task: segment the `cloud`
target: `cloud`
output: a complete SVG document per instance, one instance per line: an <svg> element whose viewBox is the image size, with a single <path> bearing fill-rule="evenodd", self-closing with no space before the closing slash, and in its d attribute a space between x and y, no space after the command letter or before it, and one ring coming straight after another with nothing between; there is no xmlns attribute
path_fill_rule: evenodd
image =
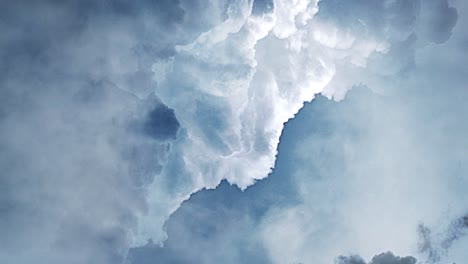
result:
<svg viewBox="0 0 468 264"><path fill-rule="evenodd" d="M388 79L396 81L406 72L414 67L416 50L432 43L433 39L423 38L420 27L428 26L423 17L445 17L452 22L436 29L439 33L449 35L456 21L453 10L444 2L450 11L435 9L426 3L402 1L322 1L276 1L272 10L271 3L262 1L255 3L239 0L230 3L225 21L198 36L192 43L176 46L173 56L159 60L153 65L154 79L157 83L156 93L164 103L174 110L184 134L177 141L179 165L184 167L183 173L171 171L172 165L163 169L161 177L149 187L151 207L147 216L142 216L136 238L138 245L145 244L148 238L164 238L163 232L151 223L158 222L161 226L167 216L177 209L178 205L192 193L204 188L215 188L223 178L243 189L268 175L274 165L277 145L284 123L294 116L306 101L311 101L318 92L339 101L354 84L365 83L374 89L386 89L391 84L385 84ZM172 189L167 187L170 180L180 183Z"/></svg>
<svg viewBox="0 0 468 264"><path fill-rule="evenodd" d="M373 257L369 264L415 264L417 260L413 257L409 256L405 257L401 257L395 256L392 252L388 252L386 253L382 253ZM354 256L346 257L342 256L337 259L336 263L339 264L366 264L366 263L363 259L358 256Z"/></svg>
<svg viewBox="0 0 468 264"><path fill-rule="evenodd" d="M326 263L347 252L355 252L370 260L375 252L393 250L425 260L425 256L419 252L417 226L420 221L427 221L433 226L443 226L453 216L465 210L466 169L456 164L464 164L463 148L467 145L463 135L467 129L466 125L457 121L467 112L462 99L467 96L462 84L453 79L454 89L434 90L428 86L417 85L425 78L418 75L416 85L400 87L400 92L407 91L406 101L402 101L399 93L384 96L375 94L365 88L356 88L349 93L346 99L338 103L319 97L302 109L294 119L288 122L282 135L275 169L269 177L248 188L243 192L223 181L217 189L197 192L178 209L166 223L168 238L163 247L149 246L132 249L130 255L131 263L143 263L148 255L153 259L177 258L181 263L188 263L192 260L202 260L208 263L215 263L220 259L227 263L239 263L238 257L246 247L257 252L258 263ZM449 255L442 260L450 262L463 260L463 256ZM459 243L461 253L466 244L464 240ZM420 95L429 88L433 93ZM456 105L452 98L461 98ZM443 128L449 128L445 133L441 133ZM376 261L386 260L383 256Z"/></svg>
<svg viewBox="0 0 468 264"><path fill-rule="evenodd" d="M446 62L445 56L459 53L464 36L460 34L444 46L433 46L420 53L413 74L386 94L378 94L363 86L355 86L341 102L337 103L320 96L304 106L296 116L287 123L281 137L275 168L268 178L260 181L241 192L223 180L218 189L200 191L190 197L167 221L168 240L163 246L133 248L130 254L133 263L138 263L150 255L154 258L187 256L214 262L223 255L226 263L238 263L236 257L251 241L255 241L254 248L265 263L331 263L337 256L355 253L368 261L377 252L399 252L425 261L426 255L418 250L418 224L423 221L432 227L446 227L466 211L466 157L465 153L467 126L462 121L468 110L464 103L466 96L464 67L448 67L452 62ZM461 263L465 255L466 241L460 236L459 243L454 243L449 253L440 261ZM187 219L194 219L193 224L187 223ZM440 241L450 236L442 235ZM182 258L181 263L191 262Z"/></svg>
<svg viewBox="0 0 468 264"><path fill-rule="evenodd" d="M466 198L458 189L466 185L465 169L457 165L467 158L459 151L467 144L463 138L454 134L441 133L443 127L453 131L466 131L467 127L457 121L466 110L461 104L454 105L452 97L467 97L460 83L450 89L435 91L438 86L420 85L416 81L413 87L399 87L400 92L407 91L404 101L398 93L381 97L356 90L350 92L347 98L336 105L328 107L318 98L304 109L304 117L297 121L316 127L308 130L306 125L299 125L306 136L297 138L295 157L297 165L290 168L289 176L293 178L301 200L299 204L284 208L273 206L262 219L260 227L263 231L264 242L276 264L296 260L304 262L326 262L344 252L356 252L368 259L376 252L389 250L426 259L417 251L418 239L416 230L420 221L429 221L431 226L446 226L446 222L468 209L462 202ZM443 261L461 261L463 252L458 255L444 255ZM434 92L429 95L422 95L423 88ZM443 111L449 104L452 108Z"/></svg>
<svg viewBox="0 0 468 264"><path fill-rule="evenodd" d="M222 261L226 263L269 263L269 259L258 237L251 236L256 232L256 219L245 211L246 214L239 214L238 210L247 209L238 205L248 201L242 198L243 192L235 186L231 186L224 180L216 190L205 190L192 195L172 216L165 226L168 236L163 248L151 242L144 246L130 249L128 261L133 264L153 263L155 259L162 263L218 263ZM214 202L212 206L205 206L209 200ZM191 221L187 222L188 217Z"/></svg>
<svg viewBox="0 0 468 264"><path fill-rule="evenodd" d="M157 106L152 110L148 113L147 120L144 121L143 128L144 132L149 136L159 140L171 139L175 139L177 133L180 126L176 118L173 110L162 104Z"/></svg>
<svg viewBox="0 0 468 264"><path fill-rule="evenodd" d="M130 244L143 245L151 238L156 246L166 238L162 224L193 193L205 188L215 188L223 179L243 189L266 177L274 166L283 125L319 93L340 100L355 83L365 82L371 87L412 67L416 50L433 42L441 42L447 39L457 19L455 11L443 0L437 5L421 4L420 10L404 1L391 1L374 7L381 15L367 14L366 1L340 2L329 1L246 1L145 1L134 3L110 0L98 3L87 1L57 3L45 0L32 3L21 1L3 4L1 9L0 70L1 163L4 172L2 178L1 210L7 216L1 220L2 232L0 258L4 263L28 263L38 258L48 263L114 263L123 259ZM267 217L261 220L281 223L283 217L302 215L299 207L286 212L266 210ZM264 245L269 258L277 258L273 244ZM411 21L393 25L389 17L396 16L395 21ZM305 199L304 193L299 189L298 199ZM297 218L293 225L308 222ZM395 8L409 11L398 13ZM275 229L261 228L258 232ZM300 248L300 242L291 244Z"/></svg>
<svg viewBox="0 0 468 264"><path fill-rule="evenodd" d="M431 43L441 44L449 39L458 18L457 9L449 6L448 1L365 1L339 1L326 0L318 2L319 11L317 15L320 21L319 28L314 34L318 40L332 49L332 53L339 58L336 74L323 93L338 100L342 99L349 88L356 84L364 83L376 91L392 90L395 85L395 77L409 75L414 68L416 51L425 47Z"/></svg>
<svg viewBox="0 0 468 264"><path fill-rule="evenodd" d="M463 216L451 222L446 230L442 231L434 235L432 233L430 228L421 223L418 227L418 231L420 239L419 246L419 251L427 256L427 263L439 263L443 257L447 256L453 244L465 236L468 228L468 216Z"/></svg>
<svg viewBox="0 0 468 264"><path fill-rule="evenodd" d="M171 150L171 143L177 136L179 124L172 110L159 100L152 97L154 86L152 78L151 65L156 58L165 58L174 53L174 45L189 42L205 30L218 23L216 15L219 6L211 6L191 1L143 1L130 4L124 1L67 1L59 3L55 1L16 1L2 3L0 10L0 26L2 33L0 47L0 166L2 170L0 178L0 233L0 263L118 263L124 260L131 242L131 230L137 227L137 216L144 213L148 207L145 188L162 169ZM185 11L188 7L205 11L213 15L199 18Z"/></svg>

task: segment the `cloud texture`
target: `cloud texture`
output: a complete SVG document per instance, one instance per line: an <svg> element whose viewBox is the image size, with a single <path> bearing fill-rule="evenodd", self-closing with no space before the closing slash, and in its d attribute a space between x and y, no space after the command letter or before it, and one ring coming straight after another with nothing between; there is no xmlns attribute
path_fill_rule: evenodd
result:
<svg viewBox="0 0 468 264"><path fill-rule="evenodd" d="M443 0L417 1L392 0L382 1L339 1L335 0L259 1L238 0L214 1L141 1L133 3L118 1L43 1L4 2L0 6L0 56L2 60L0 78L0 163L2 169L0 203L1 220L0 259L4 263L29 263L36 259L43 263L122 263L130 245L144 245L151 238L156 246L166 239L162 224L191 194L204 188L215 188L223 179L243 189L266 177L274 166L283 125L319 93L340 101L354 84L364 83L376 91L390 91L416 64L415 54L434 43L441 43L449 39L458 17L456 10ZM267 210L251 247L263 247L265 256L257 256L248 249L245 254L281 262L278 240L267 244L268 232L275 231L288 219L298 236L283 255L289 262L307 240L300 241L301 225L308 223L309 215L295 216L312 204L306 204L283 211ZM246 233L257 224L256 220L244 219ZM297 200L315 199L299 188ZM326 162L319 151L313 159ZM320 175L324 167L302 168L316 169ZM401 123L400 113L393 117ZM298 176L299 182L309 181Z"/></svg>
<svg viewBox="0 0 468 264"><path fill-rule="evenodd" d="M185 130L184 135L175 142L178 161L174 172L171 164L163 170L161 177L150 186L150 207L148 215L140 220L141 228L136 240L142 242L149 237L161 237L159 227L150 223L163 216L167 216L190 194L205 187L214 188L223 178L243 189L268 175L274 165L277 146L284 122L293 117L306 101L311 101L318 92L340 100L353 85L364 82L377 89L385 89L384 80L392 79L413 67L415 52L418 48L447 40L457 19L457 12L444 1L429 2L409 1L275 1L273 10L268 7L263 13L258 11L252 14L252 1L231 1L229 5L226 21L203 33L193 43L176 46L174 55L153 64L154 78L157 83L156 92L161 99L172 108ZM167 182L180 182L172 189L167 187Z"/></svg>
<svg viewBox="0 0 468 264"><path fill-rule="evenodd" d="M453 223L460 223L460 216L466 215L467 162L466 155L468 126L463 120L468 113L465 70L460 55L466 54L464 20L454 28L454 37L442 46L428 44L413 54L414 63L408 68L412 71L396 74L390 78L374 79L373 86L363 81L361 85L355 85L343 101L336 103L320 96L306 106L286 124L280 142L274 171L268 177L241 192L224 181L214 190L203 190L191 196L171 217L166 224L168 238L163 247L151 245L132 249L130 253L131 263L148 263L148 259L171 260L176 263L202 262L207 263L285 263L331 263L340 256L358 254L363 257L349 259L364 263L380 252L391 251L404 256L413 256L423 263L431 263L427 251L421 252L421 240L418 236L418 226L421 222L432 231L429 239L434 248L464 229L451 232ZM449 250L437 251L440 256L439 263L462 263L466 258L466 237L457 235ZM389 260L402 261L396 257L384 254ZM463 5L459 5L460 14L465 14Z"/></svg>
<svg viewBox="0 0 468 264"><path fill-rule="evenodd" d="M141 1L131 4L121 1L33 1L3 1L0 5L0 57L2 62L0 66L0 166L2 170L0 180L0 246L0 263L122 263L132 239L129 231L137 226L137 215L144 213L147 207L145 186L151 183L166 162L171 143L177 136L179 124L173 112L156 97L147 95L153 91L151 65L156 58L166 57L173 53L173 45L191 40L204 30L213 26L214 17L209 21L196 17L197 23L191 23L195 18L185 14L186 5L176 1ZM169 30L176 34L165 34Z"/></svg>

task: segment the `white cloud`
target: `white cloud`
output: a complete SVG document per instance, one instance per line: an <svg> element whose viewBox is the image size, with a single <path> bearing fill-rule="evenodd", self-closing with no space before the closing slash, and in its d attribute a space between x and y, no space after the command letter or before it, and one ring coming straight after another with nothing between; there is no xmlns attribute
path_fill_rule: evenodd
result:
<svg viewBox="0 0 468 264"><path fill-rule="evenodd" d="M465 23L460 23L454 30L454 37L442 46L429 45L417 51L414 68L410 74L395 75L386 71L385 64L371 64L377 68L350 71L337 66L337 75L342 74L344 80L354 77L362 78L363 85L369 85L371 90L384 88L384 94L365 92L357 88L342 102L325 108L323 102L309 106L309 120L316 120L312 115L319 115L323 123L303 124L305 139L298 140L296 156L292 157L298 165L292 173L302 200L301 205L271 210L262 223L263 237L272 258L277 263L296 260L306 263L328 263L339 255L358 254L367 259L380 252L392 251L398 254L415 256L423 263L434 263L419 251L418 224L424 221L433 231L434 248L440 256L440 263L462 263L466 254L460 249L466 246L466 237L461 234L446 252L441 245L454 233L451 222L468 212L466 192L462 192L468 185L466 170L467 157L464 153L468 143L464 135L468 128L463 120L468 110L463 102L467 97L465 81L466 71L458 64L465 59L454 59L464 52L463 44L467 35L463 31ZM289 234L296 239L276 239L270 234ZM386 73L388 78L374 77ZM460 233L467 232L456 229Z"/></svg>
<svg viewBox="0 0 468 264"><path fill-rule="evenodd" d="M146 239L152 237L159 241L164 237L160 224L192 193L205 187L214 188L223 178L243 189L268 175L274 165L277 146L284 122L293 117L306 101L310 101L320 92L339 101L353 85L365 82L372 84L393 75L410 66L411 60L401 59L414 56L414 48L401 51L397 48L426 22L418 20L418 7L408 7L405 2L386 1L382 3L374 3L373 10L364 2L339 4L328 1L276 1L274 12L251 16L251 2L240 0L229 3L227 20L203 33L192 43L176 47L176 53L170 59L156 62L153 67L157 84L156 92L162 101L174 109L184 131L175 144L183 171L173 171L169 165L149 188L149 215L140 217L140 228L136 237L137 244L145 243ZM162 183L176 180L179 184L173 190ZM429 17L441 15L431 9L426 13ZM452 27L446 26L443 31L450 31ZM407 19L412 23L398 23ZM368 63L372 63L372 68L368 70Z"/></svg>

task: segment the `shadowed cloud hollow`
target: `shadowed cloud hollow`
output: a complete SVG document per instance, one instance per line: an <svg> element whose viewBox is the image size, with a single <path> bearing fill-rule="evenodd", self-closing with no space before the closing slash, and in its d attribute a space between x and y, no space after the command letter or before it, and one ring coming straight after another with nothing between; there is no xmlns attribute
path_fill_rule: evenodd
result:
<svg viewBox="0 0 468 264"><path fill-rule="evenodd" d="M147 119L145 121L143 127L144 131L151 137L157 140L174 139L176 138L176 135L180 126L176 118L173 110L164 105L158 105L148 113Z"/></svg>

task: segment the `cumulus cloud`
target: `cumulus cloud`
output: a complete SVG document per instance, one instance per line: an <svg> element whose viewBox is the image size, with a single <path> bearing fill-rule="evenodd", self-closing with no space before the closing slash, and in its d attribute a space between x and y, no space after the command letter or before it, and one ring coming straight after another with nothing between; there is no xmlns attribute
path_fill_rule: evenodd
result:
<svg viewBox="0 0 468 264"><path fill-rule="evenodd" d="M132 4L119 0L66 2L45 1L2 3L0 26L3 34L0 40L1 72L1 163L3 167L1 208L7 216L1 220L6 234L0 241L6 245L0 254L6 263L27 263L38 257L49 263L115 263L122 259L130 243L142 245L152 238L157 245L165 239L163 223L189 195L204 188L215 188L223 178L243 189L266 177L274 166L277 147L284 124L319 93L341 100L353 84L365 82L371 87L382 87L382 80L400 74L413 66L416 51L432 42L440 43L448 39L457 19L457 12L444 1L342 1L250 1L246 0L206 1L144 1ZM302 212L293 207L290 213L279 213L287 218ZM274 223L281 223L281 218L269 213ZM271 243L266 251L272 256L276 254Z"/></svg>
<svg viewBox="0 0 468 264"><path fill-rule="evenodd" d="M337 73L323 93L338 100L343 98L347 90L354 85L364 83L376 91L390 90L396 85L394 77L400 75L408 75L414 67L415 51L426 46L430 43L442 43L448 40L456 23L458 17L456 9L449 6L448 1L392 1L336 1L327 0L319 2L320 29L314 33L322 43L326 43L331 48L334 55L339 57Z"/></svg>
<svg viewBox="0 0 468 264"><path fill-rule="evenodd" d="M151 207L147 216L140 217L140 229L136 235L136 241L144 244L149 237L165 237L160 228L166 217L190 194L205 187L215 188L223 178L243 189L268 175L274 165L277 145L284 123L295 115L305 102L312 100L316 94L322 93L339 101L354 84L367 83L376 89L387 88L383 80L396 77L414 66L415 51L419 48L446 38L437 35L449 36L457 19L456 11L445 1L438 1L443 8L434 8L435 4L416 1L275 1L272 9L270 2L260 1L254 11L252 1L230 1L226 21L201 34L190 44L176 46L174 55L157 61L152 67L157 84L156 92L163 102L173 109L185 133L175 143L179 152L177 171L172 171L170 165L163 170L160 178L149 187ZM172 189L167 187L173 180L180 183ZM441 27L442 17L448 21ZM258 6L263 6L265 12L260 12ZM157 218L160 226L153 225Z"/></svg>
<svg viewBox="0 0 468 264"><path fill-rule="evenodd" d="M418 224L422 221L433 230L433 234L443 233L453 220L466 213L467 159L465 148L468 144L465 135L468 130L464 117L468 112L465 102L468 95L465 88L466 70L461 59L455 62L451 59L465 53L463 23L455 29L454 38L442 46L430 46L419 52L413 73L386 95L380 95L365 87L354 87L343 101L336 103L320 96L307 105L286 125L281 138L275 169L270 176L241 192L224 181L218 189L198 192L182 205L167 222L168 239L163 248L157 246L134 248L131 253L132 263L143 263L144 256L178 258L181 263L191 263L181 256L189 256L197 260L202 259L215 264L223 255L225 263L238 263L243 250L254 249L263 263L331 263L339 255L359 254L363 260L371 260L375 253L390 251L417 257L421 262L426 260L426 253L419 250ZM447 254L442 254L441 263L462 263L466 258L466 237L460 237ZM431 236L431 241L441 241L450 236L442 235L441 239ZM179 247L177 243L195 245L190 247ZM206 248L213 248L216 254L210 254ZM186 224L187 219L194 219L193 224Z"/></svg>
<svg viewBox="0 0 468 264"><path fill-rule="evenodd" d="M342 102L336 103L319 97L302 109L296 117L288 122L282 135L275 169L271 175L242 192L224 182L216 189L196 193L177 210L167 222L168 239L162 248L156 246L136 248L131 253L132 263L144 263L145 256L166 259L176 258L182 263L203 259L207 263L215 263L222 259L227 263L237 263L245 250L255 250L260 261L251 263L332 263L336 257L345 254L356 253L369 261L376 252L394 251L426 261L426 253L418 251L418 222L423 221L432 228L440 227L442 234L453 219L466 212L467 171L465 149L468 143L465 138L468 128L462 120L468 111L464 103L468 95L464 86L465 74L439 71L440 83L431 80L425 67L421 65L405 86L398 87L398 92L383 96L362 87L355 87ZM454 243L449 253L444 255L440 263L462 263L466 256L466 241L463 236L457 236L460 242ZM449 80L452 86L446 89L438 89ZM442 235L440 239L431 237L431 241L443 241L448 235ZM443 63L439 58L423 65ZM458 40L450 44L458 47ZM182 256L192 256L189 261ZM433 54L433 50L427 50L427 54ZM403 101L401 93L406 95Z"/></svg>

